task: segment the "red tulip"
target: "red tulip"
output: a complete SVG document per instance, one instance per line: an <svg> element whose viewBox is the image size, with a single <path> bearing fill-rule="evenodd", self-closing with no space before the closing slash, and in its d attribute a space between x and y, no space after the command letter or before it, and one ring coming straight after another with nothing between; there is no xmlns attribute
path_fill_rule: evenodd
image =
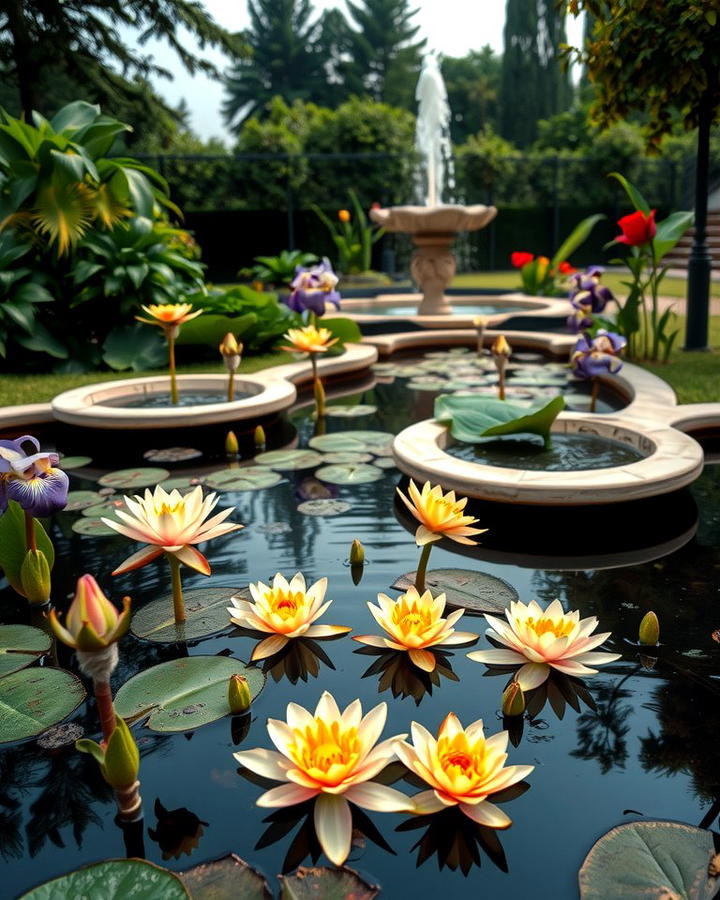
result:
<svg viewBox="0 0 720 900"><path fill-rule="evenodd" d="M521 269L522 267L531 262L534 258L533 254L523 251L517 251L512 253L510 257L511 265L515 268Z"/></svg>
<svg viewBox="0 0 720 900"><path fill-rule="evenodd" d="M560 274L567 275L575 273L578 270L568 262L564 261L559 264L558 270Z"/></svg>
<svg viewBox="0 0 720 900"><path fill-rule="evenodd" d="M639 210L619 219L617 223L623 233L615 238L615 242L633 246L638 246L647 243L653 239L656 233L655 210L651 210L648 216Z"/></svg>

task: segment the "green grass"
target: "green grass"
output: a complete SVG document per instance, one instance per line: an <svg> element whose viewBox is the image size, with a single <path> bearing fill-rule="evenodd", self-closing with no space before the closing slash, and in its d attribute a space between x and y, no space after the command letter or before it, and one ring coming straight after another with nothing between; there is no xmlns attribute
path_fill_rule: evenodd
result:
<svg viewBox="0 0 720 900"><path fill-rule="evenodd" d="M710 344L713 349L709 352L685 352L681 348L685 327L685 317L679 315L677 319L681 332L676 342L681 345L674 349L667 364L642 363L643 367L659 376L674 388L680 403L720 401L720 316L713 316L710 320Z"/></svg>

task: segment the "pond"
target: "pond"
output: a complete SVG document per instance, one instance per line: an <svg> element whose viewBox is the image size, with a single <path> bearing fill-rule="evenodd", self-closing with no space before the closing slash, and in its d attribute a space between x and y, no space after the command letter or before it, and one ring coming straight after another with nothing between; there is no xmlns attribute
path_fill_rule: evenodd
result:
<svg viewBox="0 0 720 900"><path fill-rule="evenodd" d="M709 465L691 490L641 504L556 511L475 503L471 511L488 530L476 549L442 541L433 548L430 569L456 568L486 573L512 587L524 602L559 598L565 608L600 618L600 630L613 632L608 648L623 657L574 687L568 680L537 697L510 744L508 764L533 765L528 792L502 807L514 822L508 830L484 836L484 848L465 846L455 820L426 821L419 830L398 830L406 815L369 813L347 863L383 888L382 896L545 898L577 897L577 871L592 844L614 825L644 817L710 825L718 815L717 736L719 728L720 646L711 635L719 626L717 574L720 569L720 469ZM499 698L507 679L468 659L466 648L451 648L433 678L391 656L372 655L347 636L313 644L264 665L268 680L247 718L225 718L191 732L162 735L137 726L146 827L131 839L114 823L115 804L92 759L69 748L49 753L32 742L0 749L0 843L6 896L15 896L43 880L97 859L140 855L177 871L232 851L264 872L273 887L285 865L310 864L299 821L285 820L268 831L268 812L254 805L263 788L239 774L233 751L271 745L264 724L268 717L284 719L288 701L313 710L323 690L330 690L342 708L358 696L365 712L383 699L389 706L384 736L407 732L415 719L434 733L450 710L466 725L482 717L488 735L503 729ZM242 531L215 539L204 548L214 570L210 580L184 569L185 589L228 587L229 593L251 582L302 571L310 583L327 575L330 606L322 621L351 627L353 635L378 631L366 604L418 565L413 520L397 502L396 487L407 484L393 466L383 439L366 432L394 433L429 414L439 386L411 385L429 374L398 376L381 364L379 384L329 401L336 406L360 405L365 415L329 415L317 453L335 455L298 470L283 469L257 490L222 489L219 507L236 506L232 520L246 525ZM78 534L72 524L86 517L78 510L55 517L51 531L60 560L54 571L54 598L63 608L79 574L91 572L117 604L128 593L136 610L168 592L167 566L157 563L113 579L108 573L136 548L121 536ZM115 690L139 670L188 654L229 654L247 661L257 640L229 631L184 645L154 643L126 635L112 685ZM293 445L303 450L316 434L308 397L269 438L269 451ZM141 449L114 447L113 458L125 454L127 466L162 465L186 486L224 467L223 459L143 464ZM109 513L119 495L98 460L72 471L71 489L98 492ZM660 616L662 645L653 661L635 647L639 621L650 608ZM27 610L7 588L0 593L4 622L26 622ZM358 584L347 562L351 543L357 537L365 547L367 561ZM458 627L481 635L474 649L488 648L483 617L467 614ZM96 711L90 701L73 717L92 736L97 732ZM77 671L72 652L59 645L58 665ZM364 471L352 484L339 483L338 469ZM340 431L360 433L355 442L326 440ZM411 795L419 789L400 780L393 785ZM442 368L451 354L424 360ZM233 487L233 482L216 475L217 487ZM60 450L77 453L80 447L60 442ZM401 361L403 367L423 365L423 360Z"/></svg>

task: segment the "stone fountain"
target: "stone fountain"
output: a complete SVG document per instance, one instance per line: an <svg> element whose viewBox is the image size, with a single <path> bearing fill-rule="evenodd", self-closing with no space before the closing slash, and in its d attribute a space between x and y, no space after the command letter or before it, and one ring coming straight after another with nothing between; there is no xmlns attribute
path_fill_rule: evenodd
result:
<svg viewBox="0 0 720 900"><path fill-rule="evenodd" d="M410 234L416 247L411 262L411 275L422 291L422 300L417 310L420 315L450 314L452 310L445 291L456 272L456 260L451 248L457 232L481 230L492 221L498 212L494 206L442 204L441 200L445 179L446 161L450 160L449 122L450 112L445 85L435 56L429 53L425 58L416 91L418 110L416 133L416 148L420 157L424 180L425 206L404 206L370 210L371 219L389 231Z"/></svg>

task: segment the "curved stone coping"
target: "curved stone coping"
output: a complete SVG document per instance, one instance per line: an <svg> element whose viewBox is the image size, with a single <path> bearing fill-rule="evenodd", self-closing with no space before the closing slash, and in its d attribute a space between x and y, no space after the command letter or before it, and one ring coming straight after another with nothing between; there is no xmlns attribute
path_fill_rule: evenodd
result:
<svg viewBox="0 0 720 900"><path fill-rule="evenodd" d="M602 469L553 472L496 467L457 459L444 451L450 436L447 427L432 420L426 420L404 429L393 441L393 455L399 469L417 481L437 483L462 495L499 502L550 505L578 505L610 503L638 499L677 490L692 482L701 473L704 462L702 447L690 437L653 420L631 422L616 415L596 418L576 413L562 413L553 425L553 431L561 433L589 433L630 443L647 456L643 459L627 465Z"/></svg>
<svg viewBox="0 0 720 900"><path fill-rule="evenodd" d="M720 429L720 403L710 403L683 404L664 410L666 421L668 425L677 429L682 432L688 433L712 429Z"/></svg>
<svg viewBox="0 0 720 900"><path fill-rule="evenodd" d="M380 356L388 356L397 352L411 350L435 350L439 348L454 346L476 347L477 333L475 329L453 329L443 328L424 331L415 331L363 336L363 343L376 347ZM513 331L510 337L511 348L521 350L535 350L567 359L576 342L575 335L527 331ZM489 346L497 335L507 333L499 329L487 329L484 333L484 345Z"/></svg>

